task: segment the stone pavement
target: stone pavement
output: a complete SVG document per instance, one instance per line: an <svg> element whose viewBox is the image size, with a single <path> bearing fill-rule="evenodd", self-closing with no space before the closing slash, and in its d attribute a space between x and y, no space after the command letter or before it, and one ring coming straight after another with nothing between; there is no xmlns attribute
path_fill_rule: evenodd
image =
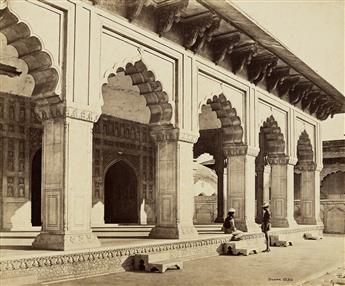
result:
<svg viewBox="0 0 345 286"><path fill-rule="evenodd" d="M78 280L60 282L52 284L57 286L94 285L108 285L135 286L158 285L162 286L177 285L195 285L199 286L206 285L249 286L256 285L300 285L308 281L314 280L322 276L328 272L334 271L338 267L344 265L344 248L345 236L341 235L325 235L323 240L314 241L306 240L298 242L293 247L272 248L271 253L260 253L256 255L246 256L219 256L206 258L184 262L184 269L179 271L175 270L168 271L164 274L136 272L127 272L87 278ZM321 284L307 284L310 285L323 285Z"/></svg>

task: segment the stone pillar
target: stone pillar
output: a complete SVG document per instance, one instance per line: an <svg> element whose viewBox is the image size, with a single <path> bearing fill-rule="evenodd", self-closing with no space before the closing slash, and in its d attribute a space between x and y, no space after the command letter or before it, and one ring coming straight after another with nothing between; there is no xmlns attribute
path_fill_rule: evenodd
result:
<svg viewBox="0 0 345 286"><path fill-rule="evenodd" d="M301 211L300 224L308 224L313 225L317 224L321 222L319 213L320 213L320 202L319 192L316 191L316 166L314 163L306 164L297 164L296 168L300 169L301 175L300 199L301 207ZM318 192L318 199L316 197Z"/></svg>
<svg viewBox="0 0 345 286"><path fill-rule="evenodd" d="M220 223L224 222L224 218L226 210L224 210L224 160L218 159L219 160L216 159L215 165L216 169L217 179L217 217L214 222Z"/></svg>
<svg viewBox="0 0 345 286"><path fill-rule="evenodd" d="M193 224L194 196L192 189L193 181L193 145L197 140L189 140L182 138L179 129L169 126L157 126L152 128L151 133L157 146L156 167L156 195L155 199L157 220L156 225L151 231L149 237L152 238L173 238L178 239L195 238L199 235Z"/></svg>
<svg viewBox="0 0 345 286"><path fill-rule="evenodd" d="M235 208L236 211L235 216L235 224L238 229L246 232L259 231L259 227L255 222L255 158L257 154L248 154L246 145L230 145L224 146L224 152L228 162L227 167L227 172L228 176L227 181L227 208Z"/></svg>
<svg viewBox="0 0 345 286"><path fill-rule="evenodd" d="M268 155L268 161L271 166L271 199L272 225L274 227L289 227L297 225L295 221L293 216L294 212L294 201L293 197L294 187L293 181L294 171L294 165L288 164L289 159L284 155Z"/></svg>
<svg viewBox="0 0 345 286"><path fill-rule="evenodd" d="M263 214L262 207L263 203L271 201L270 200L269 196L271 181L271 168L268 164L260 168L257 168L257 186L256 190L257 198L256 219L258 223L262 223Z"/></svg>
<svg viewBox="0 0 345 286"><path fill-rule="evenodd" d="M42 231L35 239L32 245L37 249L70 250L77 249L98 247L101 244L91 230L92 184L92 132L93 124L99 116L91 112L72 109L66 109L66 107L57 105L45 111L39 110L40 115L43 121L44 132L43 137L42 180Z"/></svg>

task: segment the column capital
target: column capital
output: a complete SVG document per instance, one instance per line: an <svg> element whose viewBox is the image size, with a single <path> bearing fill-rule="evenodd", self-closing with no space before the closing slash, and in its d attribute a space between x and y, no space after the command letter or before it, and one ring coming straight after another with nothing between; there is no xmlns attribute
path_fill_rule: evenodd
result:
<svg viewBox="0 0 345 286"><path fill-rule="evenodd" d="M294 165L295 166L297 164L298 160L298 158L296 157L288 157L288 164L290 165Z"/></svg>
<svg viewBox="0 0 345 286"><path fill-rule="evenodd" d="M67 106L65 102L57 102L57 103L42 105L36 104L35 111L39 118L43 121L51 119L66 118L70 118L84 121L93 122L91 123L97 122L101 114L101 112L89 108L73 106Z"/></svg>
<svg viewBox="0 0 345 286"><path fill-rule="evenodd" d="M248 150L248 146L243 144L227 144L223 146L223 151L225 156L228 157L239 156L246 155Z"/></svg>
<svg viewBox="0 0 345 286"><path fill-rule="evenodd" d="M294 167L297 169L301 171L315 171L316 169L316 164L313 162L298 162L296 166Z"/></svg>
<svg viewBox="0 0 345 286"><path fill-rule="evenodd" d="M287 165L289 161L289 157L283 154L271 155L271 153L268 157L268 161L270 165Z"/></svg>
<svg viewBox="0 0 345 286"><path fill-rule="evenodd" d="M153 139L156 142L154 143L170 142L174 142L178 141L179 137L179 129L174 127L173 127L173 124L152 126L151 129L150 134Z"/></svg>

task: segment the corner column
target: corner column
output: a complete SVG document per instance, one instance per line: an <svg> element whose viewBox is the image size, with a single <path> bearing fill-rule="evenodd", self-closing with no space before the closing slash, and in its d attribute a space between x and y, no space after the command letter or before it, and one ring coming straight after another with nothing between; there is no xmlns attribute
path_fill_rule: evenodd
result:
<svg viewBox="0 0 345 286"><path fill-rule="evenodd" d="M180 130L170 125L165 126L158 126L152 127L151 134L157 146L156 167L156 199L155 197L157 224L151 231L149 235L150 238L170 238L179 239L194 238L198 237L198 233L193 224L194 196L192 191L193 179L193 171L192 167L193 157L193 144L196 142L197 136L185 136L180 133Z"/></svg>
<svg viewBox="0 0 345 286"><path fill-rule="evenodd" d="M224 201L225 201L224 190L224 160L219 158L218 157L218 161L216 158L216 165L217 183L217 217L215 220L216 223L223 223L224 221L224 217L226 216L224 206L225 206Z"/></svg>
<svg viewBox="0 0 345 286"><path fill-rule="evenodd" d="M268 161L271 166L271 199L272 221L272 227L289 227L297 225L297 224L293 216L294 212L294 185L293 181L294 171L294 164L289 164L289 159L287 156L278 154L280 155L268 155Z"/></svg>
<svg viewBox="0 0 345 286"><path fill-rule="evenodd" d="M247 145L239 145L231 144L224 146L224 153L227 158L228 163L227 166L227 208L235 208L236 211L235 216L235 223L237 228L242 231L249 232L254 232L259 231L259 227L255 222L255 158L258 152L247 152L248 150Z"/></svg>
<svg viewBox="0 0 345 286"><path fill-rule="evenodd" d="M67 108L61 103L45 109L39 109L38 112L43 122L44 131L43 135L42 182L42 231L35 239L32 246L37 249L68 250L99 247L100 243L91 230L92 186L92 133L93 123L97 120L99 115L89 111Z"/></svg>

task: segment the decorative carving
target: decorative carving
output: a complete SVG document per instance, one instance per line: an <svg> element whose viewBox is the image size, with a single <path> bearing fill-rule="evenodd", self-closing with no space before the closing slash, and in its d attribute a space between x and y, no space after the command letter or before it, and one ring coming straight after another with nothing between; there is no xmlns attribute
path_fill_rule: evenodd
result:
<svg viewBox="0 0 345 286"><path fill-rule="evenodd" d="M290 71L290 67L286 66L284 66L274 67L270 75L267 75L266 80L266 87L269 92L273 91L277 86L278 85L282 85L282 84L287 76L288 76Z"/></svg>
<svg viewBox="0 0 345 286"><path fill-rule="evenodd" d="M306 96L309 91L311 90L313 85L308 81L302 81L298 83L297 84L294 88L290 89L289 94L289 99L290 103L295 105L296 104L305 96Z"/></svg>
<svg viewBox="0 0 345 286"><path fill-rule="evenodd" d="M232 52L234 47L240 40L240 36L241 36L240 32L236 31L233 31L228 33L220 35L214 36L212 42L214 57L214 63L219 64L223 61L227 54L230 55Z"/></svg>
<svg viewBox="0 0 345 286"><path fill-rule="evenodd" d="M227 157L238 156L242 156L247 154L247 146L243 144L225 144L223 147L224 156Z"/></svg>
<svg viewBox="0 0 345 286"><path fill-rule="evenodd" d="M256 85L261 81L267 76L271 76L270 75L273 69L276 65L278 60L277 60L276 56L273 55L268 53L263 53L254 56L247 68L248 80Z"/></svg>
<svg viewBox="0 0 345 286"><path fill-rule="evenodd" d="M157 16L158 26L157 30L159 35L161 36L162 34L170 31L174 23L176 23L180 22L181 18L181 11L187 7L188 5L188 0L178 0L180 1L169 3L164 3L156 8L156 12Z"/></svg>
<svg viewBox="0 0 345 286"><path fill-rule="evenodd" d="M151 128L151 132L150 133L156 144L163 143L167 141L172 142L176 142L179 138L179 129L177 128L175 128L171 125L164 125L162 126L155 126Z"/></svg>
<svg viewBox="0 0 345 286"><path fill-rule="evenodd" d="M289 160L288 156L287 156L280 154L269 154L267 158L269 164L272 165L287 165Z"/></svg>
<svg viewBox="0 0 345 286"><path fill-rule="evenodd" d="M290 89L294 89L294 88L300 80L301 79L301 75L295 74L293 75L287 75L281 83L277 86L278 94L281 97L289 92Z"/></svg>
<svg viewBox="0 0 345 286"><path fill-rule="evenodd" d="M217 30L219 28L221 19L217 16L209 12L201 14L194 16L183 19L184 29L185 29L184 40L184 47L191 49L195 53L199 52L204 46L206 43L211 41L213 35Z"/></svg>
<svg viewBox="0 0 345 286"><path fill-rule="evenodd" d="M232 71L235 74L241 70L244 66L245 65L249 65L251 62L254 55L256 54L257 50L257 46L255 42L248 42L241 44L233 48L233 50L230 56L231 61Z"/></svg>
<svg viewBox="0 0 345 286"><path fill-rule="evenodd" d="M219 120L220 120L223 132L223 142L229 144L242 144L243 130L240 119L237 115L236 109L232 107L231 103L227 99L223 93L218 96L220 97L214 96L212 100L208 98L207 102L211 107L212 111L215 111Z"/></svg>

